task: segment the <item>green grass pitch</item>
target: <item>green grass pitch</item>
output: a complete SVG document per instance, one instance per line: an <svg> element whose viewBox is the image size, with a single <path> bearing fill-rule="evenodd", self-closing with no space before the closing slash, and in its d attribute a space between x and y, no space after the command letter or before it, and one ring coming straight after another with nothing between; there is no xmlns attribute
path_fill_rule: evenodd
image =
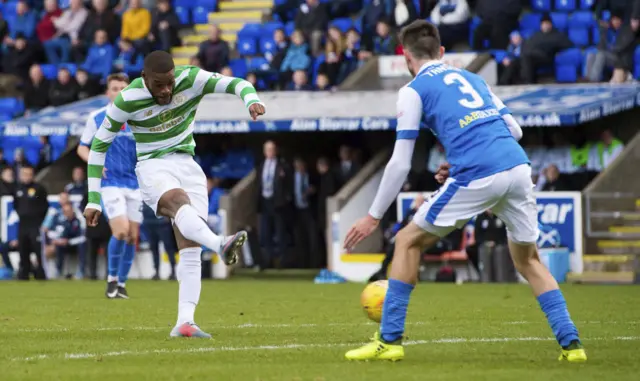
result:
<svg viewBox="0 0 640 381"><path fill-rule="evenodd" d="M460 285L420 284L413 296L409 311L405 360L397 363L350 363L343 359L344 352L366 341L377 328L367 321L358 303L362 284L315 285L308 281L234 279L229 281L205 281L196 317L202 328L213 334L215 340L169 339L168 334L176 319L177 283L171 282L132 281L128 284L131 300L105 300L102 282L84 282L0 283L0 380L123 380L340 381L375 380L492 380L581 380L638 380L640 372L640 289L632 286L563 286L570 310L586 345L589 361L584 364L558 363L559 349L535 300L525 285Z"/></svg>

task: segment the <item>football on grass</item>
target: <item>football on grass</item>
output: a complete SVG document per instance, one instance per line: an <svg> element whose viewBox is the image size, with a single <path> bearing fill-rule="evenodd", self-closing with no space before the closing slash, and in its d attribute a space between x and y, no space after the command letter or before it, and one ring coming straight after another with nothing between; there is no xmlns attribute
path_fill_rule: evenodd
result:
<svg viewBox="0 0 640 381"><path fill-rule="evenodd" d="M388 280L380 280L369 284L368 284L363 291L361 295L361 304L369 319L379 323L381 321L383 305L388 286Z"/></svg>

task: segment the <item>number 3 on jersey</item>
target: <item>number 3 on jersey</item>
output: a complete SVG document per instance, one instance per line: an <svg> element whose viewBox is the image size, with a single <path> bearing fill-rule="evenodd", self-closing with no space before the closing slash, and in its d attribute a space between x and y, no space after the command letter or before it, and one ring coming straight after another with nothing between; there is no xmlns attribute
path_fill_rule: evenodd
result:
<svg viewBox="0 0 640 381"><path fill-rule="evenodd" d="M458 73L450 73L444 76L443 80L446 85L458 85L458 88L461 93L466 96L459 100L458 103L464 107L474 109L482 107L484 103L483 99L467 80L463 76ZM471 99L467 98L470 97Z"/></svg>

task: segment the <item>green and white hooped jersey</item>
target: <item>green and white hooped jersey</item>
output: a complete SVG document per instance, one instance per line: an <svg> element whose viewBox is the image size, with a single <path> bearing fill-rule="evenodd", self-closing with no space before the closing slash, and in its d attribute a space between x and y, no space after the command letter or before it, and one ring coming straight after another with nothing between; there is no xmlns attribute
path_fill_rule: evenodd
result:
<svg viewBox="0 0 640 381"><path fill-rule="evenodd" d="M138 161L161 157L171 153L180 152L193 155L195 147L193 136L193 124L198 106L204 95L214 93L223 93L234 94L241 98L247 108L252 104L260 102L255 88L245 80L226 76L206 71L194 66L176 66L175 71L175 81L172 102L168 105L157 105L141 78L137 78L118 95L114 102L108 106L105 117L93 140L88 161L88 175L89 189L88 202L91 208L100 210L100 184L106 153L112 141L125 123L129 126L135 138Z"/></svg>

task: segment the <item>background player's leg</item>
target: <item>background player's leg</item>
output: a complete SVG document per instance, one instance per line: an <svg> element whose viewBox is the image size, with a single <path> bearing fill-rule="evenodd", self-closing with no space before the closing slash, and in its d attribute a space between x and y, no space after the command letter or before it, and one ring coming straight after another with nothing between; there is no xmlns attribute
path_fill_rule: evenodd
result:
<svg viewBox="0 0 640 381"><path fill-rule="evenodd" d="M401 339L403 334L410 295L417 282L417 277L421 253L424 248L431 246L438 241L439 237L428 232L412 222L396 234L395 250L391 266L388 285L388 290L384 302L380 333L382 340L388 343L392 343Z"/></svg>
<svg viewBox="0 0 640 381"><path fill-rule="evenodd" d="M128 221L128 225L129 229L124 247L123 254L122 259L121 257L118 273L118 286L125 289L125 284L128 278L128 275L132 266L135 254L136 245L138 240L139 230L140 225L136 222L132 221Z"/></svg>
<svg viewBox="0 0 640 381"><path fill-rule="evenodd" d="M112 232L112 236L109 242L108 247L108 283L117 282L121 259L124 253L125 246L129 231L129 223L127 218L123 215L109 219L109 223Z"/></svg>

